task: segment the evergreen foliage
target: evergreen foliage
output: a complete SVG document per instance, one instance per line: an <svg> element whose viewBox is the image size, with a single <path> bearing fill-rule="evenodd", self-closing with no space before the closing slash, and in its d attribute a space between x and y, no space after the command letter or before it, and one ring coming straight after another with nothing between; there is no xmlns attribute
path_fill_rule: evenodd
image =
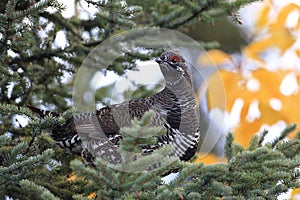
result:
<svg viewBox="0 0 300 200"><path fill-rule="evenodd" d="M168 157L166 156L170 150L168 147L157 150L152 155L137 158L133 161L123 163L120 167L112 168L97 159L94 168L87 168L85 164L78 160L71 161L71 167L77 175L85 179L85 184L82 185L84 193L73 195L74 199L86 199L91 194L96 194L96 199L216 199L220 198L225 199L273 199L290 188L296 188L300 186L298 180L300 175L298 167L300 163L299 155L300 147L300 133L292 141L284 141L284 137L295 129L296 125L291 125L284 130L278 139L264 145L261 144L261 139L257 136L253 137L248 148L246 149L234 142L232 133L228 135L226 146L226 155L229 163L224 163L209 165L204 165L201 163L188 163L169 158L169 164L158 168L156 170L139 172L126 172L127 169L139 170L146 166L151 166L157 161L167 162ZM136 120L132 122L133 128L125 128L122 132L130 132L130 135L125 134L125 137L120 146L129 151L133 152L137 145L146 142L131 136L137 133L143 134L154 130L150 125L151 121L149 118L150 113L146 113L141 121ZM178 176L167 185L160 178L175 169L179 171Z"/></svg>
<svg viewBox="0 0 300 200"><path fill-rule="evenodd" d="M217 0L197 1L189 0L181 1L177 0L167 1L156 0L150 1L127 0L105 1L85 0L99 10L94 18L81 19L77 15L65 20L59 11L63 9L63 5L54 0L8 0L0 2L0 122L0 198L3 199L7 196L17 199L85 199L91 198L104 199L116 198L123 199L218 199L247 199L251 198L272 199L289 188L299 187L298 176L300 135L287 142L283 138L292 131L295 126L288 127L279 138L270 143L262 145L263 138L267 133L263 133L261 138L255 137L251 140L249 148L245 149L234 142L233 134L228 135L225 154L229 163L211 165L193 164L170 159L166 161L166 155L172 150L169 146L158 150L151 155L135 158L130 157L126 166L131 169L145 167L163 161L171 163L150 172L128 173L104 165L100 160L95 160L95 167L86 167L79 157L65 153L43 132L59 124L63 124L70 116L71 110L65 112L63 116L58 118L51 116L41 120L32 114L25 106L27 104L37 106L43 105L45 108L63 112L70 108L73 81L66 85L62 77L67 74L74 75L84 59L92 49L106 39L122 31L140 27L159 27L183 31L197 21L213 24L215 16L231 16L234 21L239 22L237 9L255 0L241 0L233 1ZM120 148L135 152L136 144L154 142L148 139L132 137L136 134L146 134L157 130L149 127L151 113L140 120L133 121L133 127L122 130L125 136ZM128 52L124 51L124 56L108 68L121 75L127 69L133 69L135 60L149 60L157 53ZM178 177L169 184L162 183L161 176L175 169L179 171ZM67 42L65 47L58 46L56 39L58 32L64 32ZM21 115L29 120L29 124L23 127L16 117ZM142 96L150 92L139 91L136 96ZM101 90L102 96L106 95L107 90ZM59 10L50 13L49 8ZM209 48L213 43L203 44Z"/></svg>

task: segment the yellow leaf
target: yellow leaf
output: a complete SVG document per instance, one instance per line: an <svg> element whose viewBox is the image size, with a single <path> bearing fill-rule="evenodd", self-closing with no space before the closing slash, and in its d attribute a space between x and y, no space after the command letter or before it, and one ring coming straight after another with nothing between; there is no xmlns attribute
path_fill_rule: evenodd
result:
<svg viewBox="0 0 300 200"><path fill-rule="evenodd" d="M297 198L295 197L300 195L300 188L299 188L292 190L292 197L291 195L292 199L296 199Z"/></svg>
<svg viewBox="0 0 300 200"><path fill-rule="evenodd" d="M280 49L283 52L294 44L296 40L292 35L290 30L285 26L287 20L290 13L296 9L296 10L300 11L300 7L298 5L291 3L290 3L281 10L278 15L276 22L271 25L270 27L271 39L274 43L274 45Z"/></svg>
<svg viewBox="0 0 300 200"><path fill-rule="evenodd" d="M73 172L72 174L68 175L67 180L68 182L72 182L76 180L78 178L77 174Z"/></svg>
<svg viewBox="0 0 300 200"><path fill-rule="evenodd" d="M229 55L224 52L220 50L209 50L207 54L203 54L203 55L199 57L198 62L201 65L199 66L204 66L219 65L224 64L226 62L231 61L231 59L230 55Z"/></svg>
<svg viewBox="0 0 300 200"><path fill-rule="evenodd" d="M205 164L210 164L221 163L219 162L225 163L226 161L227 160L223 157L219 157L214 154L211 153L207 154L200 153L197 155L197 159L193 162L196 163L201 163L201 162Z"/></svg>
<svg viewBox="0 0 300 200"><path fill-rule="evenodd" d="M297 5L293 3L291 3L286 6L282 8L278 15L276 22L274 25L277 27L285 27L286 21L289 15L292 11L296 9L296 10L300 11L300 7Z"/></svg>
<svg viewBox="0 0 300 200"><path fill-rule="evenodd" d="M296 39L292 36L291 31L284 27L279 27L278 24L275 24L271 26L270 29L272 35L271 36L271 41L272 41L274 46L275 46L282 51L280 52L283 53L295 43Z"/></svg>
<svg viewBox="0 0 300 200"><path fill-rule="evenodd" d="M218 107L229 113L231 112L234 102L238 99L242 99L243 105L239 116L240 120L237 126L232 130L235 134L235 140L245 147L247 147L252 136L259 131L262 125L267 124L272 125L281 120L284 120L287 124L294 123L300 124L300 115L298 110L296 109L300 103L300 92L295 92L288 96L281 93L280 87L285 77L293 72L287 70L283 71L278 71L272 72L262 68L252 72L251 77L260 83L259 90L257 91L252 91L247 88L248 78L238 73L221 70L218 76L221 76L224 86L221 88L225 90L226 104L226 108L219 107L224 103L223 96L220 96L220 91L219 86L216 86L214 82L216 78L216 73L211 76L208 81L208 92L207 96L209 111L213 108ZM260 116L251 121L247 117L251 103L258 100L258 109L260 113ZM281 107L277 108L272 107L271 100L275 100L283 105ZM300 75L296 76L298 86L300 86ZM289 136L293 137L297 131ZM299 126L298 131L300 130Z"/></svg>
<svg viewBox="0 0 300 200"><path fill-rule="evenodd" d="M243 49L243 54L247 57L263 63L264 62L260 55L265 49L272 47L273 41L272 42L271 38L267 38L262 40L253 42Z"/></svg>
<svg viewBox="0 0 300 200"><path fill-rule="evenodd" d="M97 195L96 192L94 192L88 195L89 200L90 199L95 199Z"/></svg>
<svg viewBox="0 0 300 200"><path fill-rule="evenodd" d="M261 29L265 27L269 24L268 13L270 12L270 8L267 4L260 12L258 16L258 18L256 24L257 28Z"/></svg>
<svg viewBox="0 0 300 200"><path fill-rule="evenodd" d="M295 51L296 55L300 58L300 49L296 50Z"/></svg>

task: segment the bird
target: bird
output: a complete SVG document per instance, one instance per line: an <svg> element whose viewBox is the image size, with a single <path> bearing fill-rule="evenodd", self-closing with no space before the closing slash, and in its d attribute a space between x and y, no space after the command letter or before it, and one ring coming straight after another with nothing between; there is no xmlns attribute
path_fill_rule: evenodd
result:
<svg viewBox="0 0 300 200"><path fill-rule="evenodd" d="M141 153L148 154L159 148L168 144L172 145L174 148L172 155L184 161L190 160L196 153L200 137L200 128L199 117L192 78L186 62L179 52L174 50L167 50L155 59L159 66L165 81L165 86L161 91L151 96L132 100L118 104L106 106L91 112L73 114L71 118L66 120L65 124L54 127L51 131L51 137L56 141L58 145L73 153L80 152L82 156L87 162L91 162L96 158L103 158L113 163L120 163L120 155L115 151L122 139L122 135L119 129L131 126L131 120L135 118L140 119L147 111L152 110L154 115L151 125L156 126L164 127L166 131L165 135L155 136L157 140L156 144L150 145L140 145ZM31 111L42 118L48 115L59 117L59 113L43 110L32 106L28 106Z"/></svg>

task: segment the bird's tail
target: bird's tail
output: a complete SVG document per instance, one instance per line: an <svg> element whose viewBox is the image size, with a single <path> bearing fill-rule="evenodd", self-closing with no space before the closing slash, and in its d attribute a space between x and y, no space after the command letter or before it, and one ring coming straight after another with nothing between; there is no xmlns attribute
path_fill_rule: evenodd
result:
<svg viewBox="0 0 300 200"><path fill-rule="evenodd" d="M26 105L26 107L30 109L33 113L37 115L41 118L43 118L47 116L47 115L51 115L55 117L59 117L60 115L59 113L50 111L44 110L34 107L30 105Z"/></svg>
<svg viewBox="0 0 300 200"><path fill-rule="evenodd" d="M56 142L60 147L65 148L68 152L73 153L77 153L75 154L81 153L82 148L81 145L81 140L76 130L74 122L73 117L69 119L66 119L66 123L62 125L58 124L56 126L51 129L51 136ZM62 115L59 113L40 109L29 105L26 106L34 113L41 118L45 118L48 114L54 117L58 117Z"/></svg>

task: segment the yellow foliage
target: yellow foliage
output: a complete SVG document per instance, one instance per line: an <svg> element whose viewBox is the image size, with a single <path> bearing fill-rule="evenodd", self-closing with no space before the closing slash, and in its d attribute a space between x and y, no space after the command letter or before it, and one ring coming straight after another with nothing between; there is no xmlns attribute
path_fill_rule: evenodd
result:
<svg viewBox="0 0 300 200"><path fill-rule="evenodd" d="M212 75L208 82L208 86L209 94L207 95L208 105L210 110L215 107L218 107L222 105L224 101L220 95L220 87L215 87L214 80L216 77L220 75L223 81L226 99L226 111L230 113L234 103L238 98L243 100L244 103L240 115L240 122L237 127L234 128L235 137L236 141L243 145L245 147L247 146L252 136L259 131L261 126L265 124L273 124L280 120L284 120L287 123L300 123L300 116L299 111L295 108L299 105L300 99L300 93L298 92L290 96L283 95L280 90L280 86L285 76L291 73L291 71L278 71L272 72L265 69L259 69L252 72L250 78L244 76L239 73L231 72L224 70L220 70L219 74ZM250 105L253 101L258 101L259 105L259 109L261 116L253 121L247 120L247 115L249 111ZM255 79L260 83L258 91L252 91L247 88L247 82L252 80L250 79ZM270 100L274 98L280 100L282 104L282 110L275 110L270 104ZM298 83L300 82L300 78L298 75L297 78Z"/></svg>
<svg viewBox="0 0 300 200"><path fill-rule="evenodd" d="M258 29L267 28L268 30L268 36L262 39L257 40L251 44L246 47L243 51L246 56L260 62L264 62L260 55L265 50L269 48L275 48L279 49L282 54L294 44L296 40L295 36L293 34L293 29L287 28L285 25L289 15L292 11L296 10L300 13L300 8L297 4L290 3L280 10L275 21L270 24L268 23L269 21L268 15L271 11L271 5L265 3L265 7L260 11L258 19L256 25ZM300 25L300 17L295 28L295 29L299 29Z"/></svg>
<svg viewBox="0 0 300 200"><path fill-rule="evenodd" d="M199 57L198 62L200 65L201 66L202 66L220 65L224 63L232 60L230 56L224 52L220 50L216 50L216 49L214 50L209 50L208 53L203 55L204 56Z"/></svg>
<svg viewBox="0 0 300 200"><path fill-rule="evenodd" d="M269 24L269 18L268 13L269 15L270 9L271 9L269 5L266 5L261 11L258 16L258 18L256 24L257 28L263 29L262 28L266 27L267 24Z"/></svg>
<svg viewBox="0 0 300 200"><path fill-rule="evenodd" d="M68 175L67 180L68 182L72 182L76 180L78 177L76 173L74 171L72 174Z"/></svg>
<svg viewBox="0 0 300 200"><path fill-rule="evenodd" d="M296 50L295 52L298 57L300 58L300 50Z"/></svg>
<svg viewBox="0 0 300 200"><path fill-rule="evenodd" d="M291 196L292 200L294 200L298 199L299 198L300 194L300 188L296 188L298 189L294 189L292 192L292 195ZM297 197L298 197L298 198L297 198Z"/></svg>
<svg viewBox="0 0 300 200"><path fill-rule="evenodd" d="M88 197L90 199L95 199L97 195L94 191L93 193L89 194Z"/></svg>
<svg viewBox="0 0 300 200"><path fill-rule="evenodd" d="M207 154L200 153L197 155L197 159L193 162L195 163L199 163L201 162L205 164L210 164L221 163L219 162L223 163L227 161L226 160L225 158L221 158L217 156L216 155L211 153Z"/></svg>
<svg viewBox="0 0 300 200"><path fill-rule="evenodd" d="M262 7L256 15L257 16L254 28L255 32L253 41L242 50L242 56L244 60L239 67L242 71L236 72L223 70L221 65L227 62L232 62L231 56L219 50L210 50L207 55L203 55L198 59L198 63L202 66L209 66L215 63L221 69L210 76L206 83L208 90L206 96L208 104L208 111L217 107L225 112L230 116L233 108L237 101L242 102L239 106L236 119L238 123L234 123L231 131L235 134L235 141L246 147L254 134L258 133L263 125L267 125L271 126L282 120L287 124L298 123L298 129L289 137L293 137L300 129L300 113L298 108L300 103L300 77L299 70L290 70L298 68L294 66L277 66L277 69L270 71L265 68L270 63L266 63L265 51L271 49L276 49L280 51L279 59L288 50L294 50L294 54L300 58L300 51L299 47L293 48L297 40L296 34L300 32L300 6L294 3L288 3L284 6L280 8L271 0L266 0L261 3ZM206 164L212 164L218 162L224 162L224 160L210 153L206 156L199 154L195 162L203 162ZM298 12L299 16L295 24L287 26L287 21L290 15L294 11ZM255 69L243 65L249 58L258 62ZM292 191L292 198L300 194L300 188ZM293 78L292 83L288 81L284 88L282 85L288 76ZM249 86L254 81L256 85L254 88ZM254 114L249 110L253 110L253 104L255 110ZM223 82L220 86L220 77ZM253 116L249 117L251 113Z"/></svg>

